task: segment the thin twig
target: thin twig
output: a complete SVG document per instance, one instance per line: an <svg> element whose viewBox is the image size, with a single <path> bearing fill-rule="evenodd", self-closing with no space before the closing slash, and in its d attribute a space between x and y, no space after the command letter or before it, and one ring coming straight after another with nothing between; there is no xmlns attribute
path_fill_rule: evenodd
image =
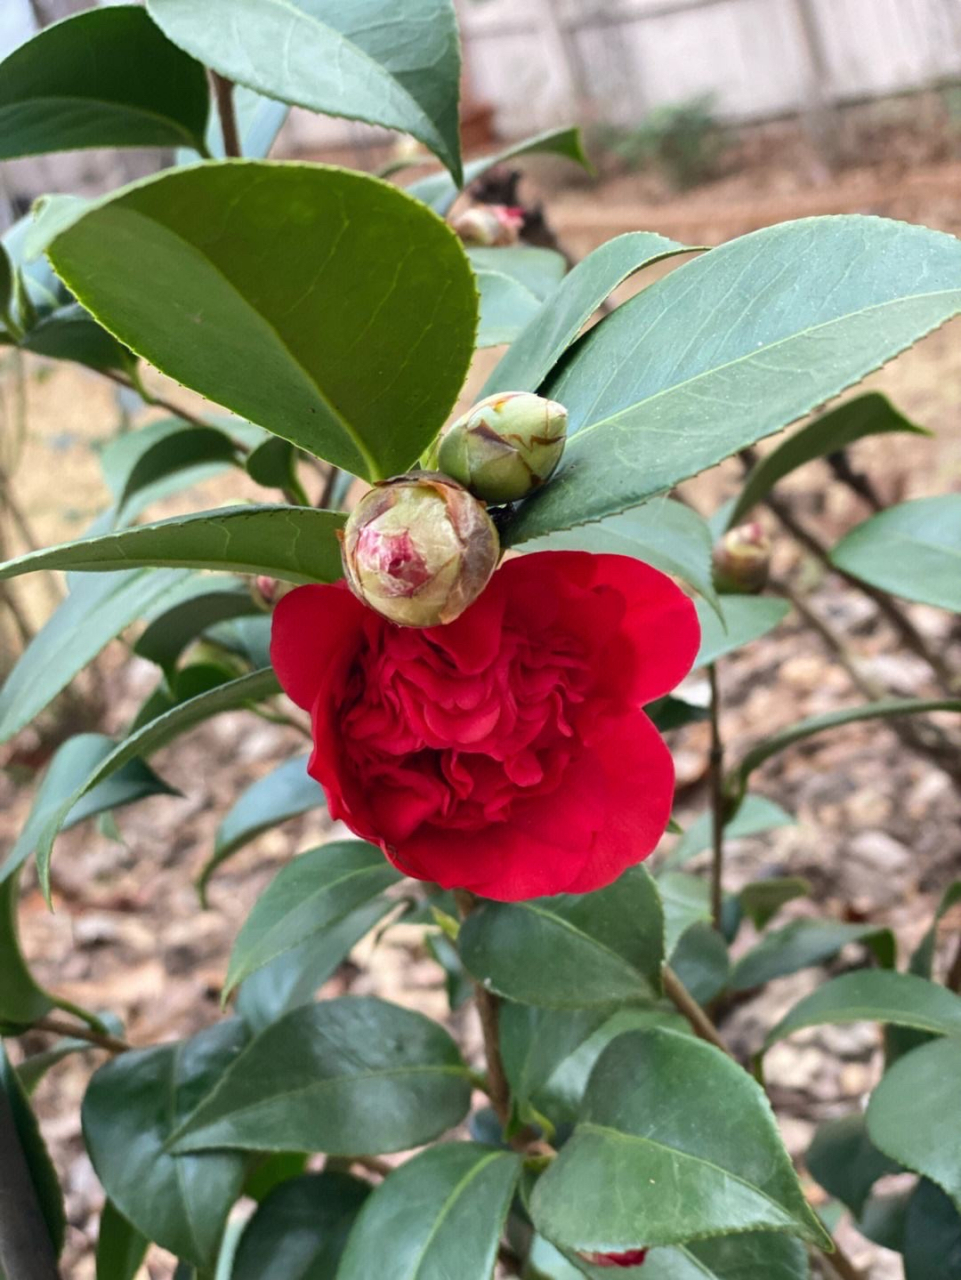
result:
<svg viewBox="0 0 961 1280"><path fill-rule="evenodd" d="M953 960L950 965L946 977L946 984L949 989L961 995L961 937L959 937L955 954Z"/></svg>
<svg viewBox="0 0 961 1280"><path fill-rule="evenodd" d="M712 825L711 899L712 923L720 932L723 906L723 848L726 811L723 765L724 754L720 726L720 698L716 663L709 664L711 744L709 759Z"/></svg>
<svg viewBox="0 0 961 1280"><path fill-rule="evenodd" d="M504 1127L509 1123L511 1113L510 1092L501 1054L499 1035L499 998L478 981L474 985L478 1011L480 1019L487 1063L488 1090L493 1110ZM467 890L459 889L453 892L462 921L466 919L476 907L477 901L474 895Z"/></svg>
<svg viewBox="0 0 961 1280"><path fill-rule="evenodd" d="M733 1059L734 1055L725 1043L712 1021L686 988L680 978L668 964L662 966L662 976L665 993L679 1011L688 1021L698 1037L708 1042Z"/></svg>
<svg viewBox="0 0 961 1280"><path fill-rule="evenodd" d="M211 73L222 131L225 156L237 159L242 156L233 97L233 82L215 71Z"/></svg>
<svg viewBox="0 0 961 1280"><path fill-rule="evenodd" d="M317 505L318 509L329 509L337 481L340 474L340 469L334 465L330 465L325 478L323 487Z"/></svg>
<svg viewBox="0 0 961 1280"><path fill-rule="evenodd" d="M128 1042L106 1033L102 1033L82 1024L75 1024L54 1014L49 1014L33 1022L29 1029L33 1031L42 1031L87 1041L91 1044L115 1054L129 1051L132 1047Z"/></svg>
<svg viewBox="0 0 961 1280"><path fill-rule="evenodd" d="M349 1163L357 1165L377 1174L385 1177L394 1172L395 1167L385 1160L376 1156L353 1156L349 1158Z"/></svg>
<svg viewBox="0 0 961 1280"><path fill-rule="evenodd" d="M126 389L133 391L141 397L147 405L164 409L173 415L197 427L206 428L222 429L166 399L151 393L145 393L130 379L115 371L103 369L97 371L109 380ZM245 454L250 452L249 445L232 437L233 446L240 452Z"/></svg>

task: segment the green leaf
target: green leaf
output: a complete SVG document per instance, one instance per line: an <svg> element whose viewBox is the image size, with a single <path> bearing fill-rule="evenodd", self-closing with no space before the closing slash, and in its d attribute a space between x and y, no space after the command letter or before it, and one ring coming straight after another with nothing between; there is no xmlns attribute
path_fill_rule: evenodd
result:
<svg viewBox="0 0 961 1280"><path fill-rule="evenodd" d="M183 651L209 628L221 621L243 616L257 615L262 612L247 589L233 578L195 578L192 592L153 618L135 642L134 653L158 665L166 672L171 673Z"/></svg>
<svg viewBox="0 0 961 1280"><path fill-rule="evenodd" d="M242 1187L245 1161L239 1153L219 1152L184 1158L167 1154L165 1145L170 1135L214 1087L241 1052L248 1033L239 1018L206 1029L188 1040L124 1053L101 1067L91 1079L82 1106L83 1131L88 1152L107 1195L122 1215L146 1237L201 1268L212 1268L228 1213Z"/></svg>
<svg viewBox="0 0 961 1280"><path fill-rule="evenodd" d="M811 882L801 877L778 877L750 882L741 889L738 895L742 906L756 928L762 930L785 904L793 900L810 895L813 887Z"/></svg>
<svg viewBox="0 0 961 1280"><path fill-rule="evenodd" d="M119 371L128 374L137 362L133 354L97 323L86 309L76 303L69 303L40 318L19 343L20 348L34 354L55 359L70 360L98 371Z"/></svg>
<svg viewBox="0 0 961 1280"><path fill-rule="evenodd" d="M231 1280L263 1280L272 1273L286 1280L322 1280L335 1275L350 1231L370 1191L369 1184L342 1173L324 1172L303 1175L282 1183L265 1198L244 1228L235 1256Z"/></svg>
<svg viewBox="0 0 961 1280"><path fill-rule="evenodd" d="M224 987L224 997L252 973L316 934L331 928L402 878L387 861L379 848L360 841L349 840L330 843L300 855L281 869L258 899L243 926L232 950Z"/></svg>
<svg viewBox="0 0 961 1280"><path fill-rule="evenodd" d="M872 924L862 925L810 919L798 919L763 936L760 942L740 958L733 970L731 984L733 990L740 991L763 985L776 978L821 964L835 955L848 943L864 942L887 968L894 964L894 940L890 930Z"/></svg>
<svg viewBox="0 0 961 1280"><path fill-rule="evenodd" d="M536 391L590 318L617 286L634 273L665 258L691 250L662 236L648 232L633 232L618 236L599 247L574 267L528 325L488 378L481 392L481 398L499 391L516 390Z"/></svg>
<svg viewBox="0 0 961 1280"><path fill-rule="evenodd" d="M435 437L459 391L472 354L476 312L475 282L462 247L449 227L395 187L368 176L326 166L217 162L163 172L82 208L48 250L55 269L85 306L121 341L179 382L334 464L372 480L405 470ZM369 367L386 371L376 387L353 372L359 346Z"/></svg>
<svg viewBox="0 0 961 1280"><path fill-rule="evenodd" d="M203 1102L172 1139L178 1153L215 1147L261 1150L305 1149L335 1155L398 1151L426 1143L461 1121L469 1106L470 1084L457 1047L446 1031L423 1016L372 997L344 997L297 1009L263 1031L224 1076L215 1093Z"/></svg>
<svg viewBox="0 0 961 1280"><path fill-rule="evenodd" d="M609 887L587 895L561 895L515 903L484 903L463 922L458 945L465 968L484 986L519 1003L562 1009L608 1006L624 1001L648 999L660 993L660 968L663 957L663 919L656 888L644 868L636 865Z"/></svg>
<svg viewBox="0 0 961 1280"><path fill-rule="evenodd" d="M80 572L113 572L120 568L155 566L216 569L269 576L292 582L331 582L341 577L340 550L335 534L346 518L339 513L278 505L228 507L182 516L30 553L0 566L0 580L44 568L60 568Z"/></svg>
<svg viewBox="0 0 961 1280"><path fill-rule="evenodd" d="M687 262L617 309L581 340L543 390L569 408L571 438L553 481L525 503L512 535L518 541L616 513L639 504L812 411L961 310L961 244L951 236L883 219L842 216L810 219L764 228Z"/></svg>
<svg viewBox="0 0 961 1280"><path fill-rule="evenodd" d="M710 709L673 695L667 695L647 705L644 710L661 734L685 727L690 724L702 722L710 718ZM676 833L682 829L675 823L669 830Z"/></svg>
<svg viewBox="0 0 961 1280"><path fill-rule="evenodd" d="M906 432L922 435L931 434L910 421L881 393L869 392L848 401L803 427L764 457L759 460L749 474L727 520L728 529L742 523L752 508L762 501L782 478L807 463L842 449L865 437L895 432Z"/></svg>
<svg viewBox="0 0 961 1280"><path fill-rule="evenodd" d="M875 587L910 600L961 612L961 494L946 494L909 501L880 512L848 533L831 553L832 564Z"/></svg>
<svg viewBox="0 0 961 1280"><path fill-rule="evenodd" d="M296 451L289 442L279 437L270 437L250 453L245 464L246 471L254 481L262 486L284 490L292 489L297 483Z"/></svg>
<svg viewBox="0 0 961 1280"><path fill-rule="evenodd" d="M308 1154L303 1152L280 1152L259 1156L255 1161L245 1180L243 1192L259 1204L279 1185L306 1172Z"/></svg>
<svg viewBox="0 0 961 1280"><path fill-rule="evenodd" d="M27 1096L7 1056L2 1043L0 1045L0 1106L5 1102L9 1110L54 1254L58 1256L63 1244L66 1225L63 1198L58 1179ZM9 1151L4 1151L5 1177L11 1180L17 1167ZM14 1189L8 1181L5 1197L9 1196ZM17 1276L11 1276L10 1280L18 1280Z"/></svg>
<svg viewBox="0 0 961 1280"><path fill-rule="evenodd" d="M172 671L163 678L151 694L142 704L127 729L127 734L137 732L147 724L193 698L226 684L237 676L237 671L225 665L209 662L195 662Z"/></svg>
<svg viewBox="0 0 961 1280"><path fill-rule="evenodd" d="M566 263L561 255L551 250L524 246L513 248L477 248L468 250L468 256L474 269L480 296L480 322L476 345L482 347L512 343L540 310L543 303L553 292L566 269Z"/></svg>
<svg viewBox="0 0 961 1280"><path fill-rule="evenodd" d="M749 795L744 798L735 815L724 827L726 840L750 837L770 830L794 824L795 819L774 802L761 795ZM704 812L692 823L670 853L660 865L665 869L681 866L712 846L712 816L710 812Z"/></svg>
<svg viewBox="0 0 961 1280"><path fill-rule="evenodd" d="M569 127L545 132L511 145L500 151L477 159L464 166L463 185L468 186L496 166L519 156L538 153L549 153L563 156L590 170L590 165L584 153L579 128ZM459 194L457 186L448 173L430 174L407 187L407 192L432 207L440 214L446 216Z"/></svg>
<svg viewBox="0 0 961 1280"><path fill-rule="evenodd" d="M203 904L206 899L206 889L213 872L235 852L265 831L286 821L325 804L323 789L306 773L307 755L291 758L251 785L238 799L221 821L215 836L213 855L204 866L196 885Z"/></svg>
<svg viewBox="0 0 961 1280"><path fill-rule="evenodd" d="M175 474L212 464L237 465L237 451L233 440L225 432L213 427L199 427L181 423L170 422L164 424L164 429L150 445L142 450L128 471L116 505L121 513L134 494Z"/></svg>
<svg viewBox="0 0 961 1280"><path fill-rule="evenodd" d="M940 1186L961 1210L961 1043L954 1037L937 1040L910 1052L892 1065L872 1094L866 1114L868 1132L874 1144L888 1156Z"/></svg>
<svg viewBox="0 0 961 1280"><path fill-rule="evenodd" d="M913 954L909 963L910 972L920 977L930 979L933 975L934 958L938 934L938 926L944 915L961 901L961 878L951 883L942 895L931 926Z"/></svg>
<svg viewBox="0 0 961 1280"><path fill-rule="evenodd" d="M709 612L702 602L696 602L701 631L701 644L695 663L695 668L706 666L765 635L781 623L790 611L790 603L777 597L730 595L719 596L721 617L715 612Z"/></svg>
<svg viewBox="0 0 961 1280"><path fill-rule="evenodd" d="M66 740L56 751L37 791L31 809L16 841L0 867L0 882L10 876L32 853L46 825L65 800L115 747L114 741L103 734L78 734ZM179 794L139 759L129 762L84 795L63 821L64 829L103 812L111 811L152 795Z"/></svg>
<svg viewBox="0 0 961 1280"><path fill-rule="evenodd" d="M710 889L705 880L681 872L667 871L657 877L656 884L663 910L665 925L665 956L671 956L682 935L694 924L711 920Z"/></svg>
<svg viewBox="0 0 961 1280"><path fill-rule="evenodd" d="M728 984L731 970L731 963L726 942L722 934L707 921L695 921L680 937L669 959L671 967L698 1004L707 1005L717 997Z"/></svg>
<svg viewBox="0 0 961 1280"><path fill-rule="evenodd" d="M609 1045L593 1070L579 1125L534 1189L530 1211L536 1228L556 1244L577 1251L610 1251L648 1245L682 1244L700 1236L757 1229L787 1232L824 1247L826 1234L804 1198L763 1090L740 1066L712 1046L691 1037L660 1029L626 1033Z"/></svg>
<svg viewBox="0 0 961 1280"><path fill-rule="evenodd" d="M867 1202L860 1218L856 1224L858 1231L868 1239L884 1248L898 1253L902 1250L909 1194L904 1192L885 1195L872 1195Z"/></svg>
<svg viewBox="0 0 961 1280"><path fill-rule="evenodd" d="M826 1191L844 1204L857 1219L861 1216L874 1184L882 1177L902 1171L900 1165L883 1154L870 1142L862 1113L854 1113L841 1118L823 1121L818 1128L805 1157L805 1162L812 1175Z"/></svg>
<svg viewBox="0 0 961 1280"><path fill-rule="evenodd" d="M83 12L46 28L0 62L0 159L93 147L170 147L184 144L202 149L209 104L207 82L203 67L172 44L138 5L123 5Z"/></svg>
<svg viewBox="0 0 961 1280"><path fill-rule="evenodd" d="M949 1198L933 1183L922 1179L908 1203L903 1244L905 1280L940 1280L961 1274L961 1216Z"/></svg>
<svg viewBox="0 0 961 1280"><path fill-rule="evenodd" d="M96 1280L135 1280L145 1256L150 1241L122 1215L109 1199L105 1203L100 1219L96 1252Z"/></svg>
<svg viewBox="0 0 961 1280"><path fill-rule="evenodd" d="M586 550L594 553L627 555L644 561L666 573L684 581L719 610L720 604L713 584L711 560L712 540L707 524L695 511L683 504L664 498L594 524L558 531L524 543L524 553L545 550ZM505 542L510 545L509 532Z"/></svg>
<svg viewBox="0 0 961 1280"><path fill-rule="evenodd" d="M17 914L19 895L19 876L15 872L0 882L0 1027L26 1026L46 1014L53 1006L53 999L34 980L20 948Z"/></svg>
<svg viewBox="0 0 961 1280"><path fill-rule="evenodd" d="M256 971L241 984L237 996L236 1009L255 1033L261 1031L291 1011L311 1002L317 990L336 970L357 943L379 924L395 905L389 898L377 897L346 916L327 930L316 933Z"/></svg>
<svg viewBox="0 0 961 1280"><path fill-rule="evenodd" d="M810 1273L806 1251L801 1243L788 1237L765 1233L751 1232L692 1242L673 1248L652 1250L645 1260L643 1272L638 1272L638 1280L809 1280ZM590 1272L598 1280L609 1280L609 1272Z"/></svg>
<svg viewBox="0 0 961 1280"><path fill-rule="evenodd" d="M207 632L207 638L228 651L240 657L252 667L262 667L270 664L270 639L272 616L267 614L241 618L218 624Z"/></svg>
<svg viewBox="0 0 961 1280"><path fill-rule="evenodd" d="M56 1042L52 1048L31 1055L23 1060L17 1068L17 1074L27 1093L31 1095L47 1071L65 1058L75 1053L88 1053L97 1052L98 1048L88 1040L74 1037L64 1037ZM98 1023L110 1033L119 1037L123 1037L123 1024L119 1018L109 1013L101 1013L98 1017Z"/></svg>
<svg viewBox="0 0 961 1280"><path fill-rule="evenodd" d="M36 717L104 647L134 621L163 603L178 598L187 579L187 574L170 572L158 573L132 572L97 581L74 583L68 595L23 652L0 690L0 742L6 741Z"/></svg>
<svg viewBox="0 0 961 1280"><path fill-rule="evenodd" d="M567 269L567 263L562 254L552 249L523 245L508 247L467 247L467 256L477 276L487 272L505 276L519 284L540 303L553 296Z"/></svg>
<svg viewBox="0 0 961 1280"><path fill-rule="evenodd" d="M730 777L729 783L735 796L742 794L753 771L775 755L798 742L829 729L852 723L939 711L961 712L961 699L887 699L810 717L762 741L746 753L741 763Z"/></svg>
<svg viewBox="0 0 961 1280"><path fill-rule="evenodd" d="M318 112L363 121L413 135L439 157L459 183L461 176L458 103L461 60L455 13L451 0L365 0L364 4L342 5L330 0L206 0L201 9L191 0L149 0L148 11L170 39L220 74L271 97Z"/></svg>
<svg viewBox="0 0 961 1280"><path fill-rule="evenodd" d="M768 1034L764 1049L801 1028L825 1024L870 1020L948 1035L961 1036L961 998L945 988L917 976L885 970L863 970L845 974L822 985L798 1003Z"/></svg>
<svg viewBox="0 0 961 1280"><path fill-rule="evenodd" d="M249 159L262 159L267 157L289 114L289 104L266 97L243 85L234 84L232 97L242 156ZM210 113L206 134L206 146L210 156L219 159L225 158L222 124L218 110ZM198 158L198 153L188 147L177 150L176 164L194 163Z"/></svg>
<svg viewBox="0 0 961 1280"><path fill-rule="evenodd" d="M514 1153L465 1142L442 1143L416 1156L386 1178L366 1202L353 1229L338 1272L338 1280L367 1280L376 1275L382 1280L427 1280L442 1276L487 1277L493 1274L499 1240L521 1168L520 1157Z"/></svg>

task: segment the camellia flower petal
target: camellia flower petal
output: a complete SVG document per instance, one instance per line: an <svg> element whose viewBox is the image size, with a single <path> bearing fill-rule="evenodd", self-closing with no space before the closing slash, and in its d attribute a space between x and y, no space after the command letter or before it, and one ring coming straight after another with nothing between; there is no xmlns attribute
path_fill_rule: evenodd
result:
<svg viewBox="0 0 961 1280"><path fill-rule="evenodd" d="M564 551L531 553L503 563L481 596L451 624L420 629L398 627L364 606L342 584L299 587L280 601L274 615L271 655L287 695L311 714L314 744L308 772L324 786L332 816L381 847L391 862L407 875L504 901L602 888L652 851L670 820L674 780L670 754L642 707L670 691L689 672L699 645L699 629L693 604L666 575L630 557Z"/></svg>

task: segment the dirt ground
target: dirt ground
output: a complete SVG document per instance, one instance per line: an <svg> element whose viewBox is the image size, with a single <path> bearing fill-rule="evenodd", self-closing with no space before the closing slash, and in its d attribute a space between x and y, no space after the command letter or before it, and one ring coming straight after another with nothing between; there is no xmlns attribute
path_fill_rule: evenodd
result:
<svg viewBox="0 0 961 1280"><path fill-rule="evenodd" d="M230 944L254 899L283 861L331 834L323 818L303 818L265 835L233 858L213 880L210 909L200 910L191 884L210 852L217 821L244 787L304 745L294 732L238 713L214 719L152 762L183 797L152 799L117 815L121 839L107 838L90 823L61 837L55 861L56 912L46 911L31 875L24 878L23 943L40 979L74 1001L121 1015L131 1042L142 1045L191 1033L215 1018ZM889 728L875 724L844 729L786 753L760 771L756 788L795 815L797 825L730 845L730 887L775 872L807 876L815 886L814 902L793 903L785 917L814 912L892 926L904 955L922 936L941 890L961 872L961 797L949 777L928 759L908 752ZM813 213L868 211L961 233L961 160L914 147L827 176L798 131L749 143L716 180L680 196L637 174L556 190L553 169L540 178L554 227L576 257L622 230L651 229L693 243L713 244L770 222ZM106 500L91 444L111 437L119 419L113 387L76 368L30 366L25 384L28 438L16 464L14 493L42 545L76 535ZM852 453L888 501L961 489L961 324L944 328L869 380L936 436L862 442ZM754 739L798 718L857 700L850 677L793 614L775 633L720 665L725 739L732 760ZM874 1027L813 1029L776 1048L768 1057L768 1079L790 1151L801 1155L818 1120L857 1108L878 1076L881 1055ZM830 621L868 673L895 695L934 693L925 664L902 649L870 603L780 536L775 567ZM66 1193L69 1227L63 1269L69 1280L91 1280L100 1190L79 1138L79 1103L97 1055L70 1058L48 1073L35 1098ZM442 972L426 954L414 929L402 927L360 950L329 984L329 990L373 991L441 1018L447 1016ZM98 679L79 682L88 702L60 708L72 731L81 726L118 730L150 688L154 670L117 644L100 661ZM40 731L27 729L0 757L0 849L14 839L30 802L23 774L46 756L65 723L47 718ZM868 510L815 464L783 487L797 513L831 543ZM784 1010L825 976L822 969L782 980L732 1014L724 1027L738 1051L747 1052ZM682 823L705 806L706 730L702 724L674 735ZM842 1224L843 1244L872 1280L901 1276L897 1256L874 1246ZM961 670L961 629L935 610L908 608L919 629ZM729 464L685 486L685 494L706 513L732 491L740 468ZM179 508L200 507L242 496L242 482L211 482ZM35 623L51 608L50 587L38 581L19 597ZM17 414L16 385L9 369L3 383L7 441ZM172 1275L170 1256L154 1249L147 1265L151 1280ZM21 1043L32 1053L50 1042L36 1033ZM461 1029L476 1051L477 1032L469 1020ZM168 393L184 406L194 401L175 386ZM19 545L9 521L3 526L10 549ZM464 395L468 399L484 373L477 369Z"/></svg>

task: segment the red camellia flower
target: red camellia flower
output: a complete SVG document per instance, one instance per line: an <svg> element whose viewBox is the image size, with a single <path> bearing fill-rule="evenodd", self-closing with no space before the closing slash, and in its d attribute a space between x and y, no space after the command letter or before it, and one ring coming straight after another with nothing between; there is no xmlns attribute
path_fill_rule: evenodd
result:
<svg viewBox="0 0 961 1280"><path fill-rule="evenodd" d="M314 742L308 770L325 788L331 813L359 835L379 844L394 865L407 875L506 901L565 892L581 893L604 887L651 852L668 823L673 795L673 766L668 750L642 707L672 689L690 669L700 641L694 605L668 577L633 558L565 551L532 553L504 562L480 597L453 623L420 629L397 626L361 604L342 583L299 587L280 601L274 615L271 655L280 682L292 700L311 714Z"/></svg>

